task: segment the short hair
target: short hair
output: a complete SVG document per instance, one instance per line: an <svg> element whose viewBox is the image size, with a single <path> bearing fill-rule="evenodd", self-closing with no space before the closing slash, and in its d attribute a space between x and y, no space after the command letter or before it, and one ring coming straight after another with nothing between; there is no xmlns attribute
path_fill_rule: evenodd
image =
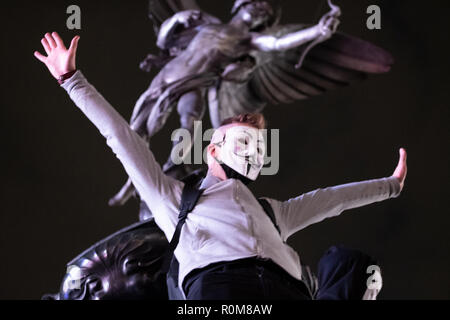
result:
<svg viewBox="0 0 450 320"><path fill-rule="evenodd" d="M229 124L238 123L243 123L258 129L265 129L266 125L266 122L264 116L260 113L245 113L247 114L243 114L228 118L222 121L221 126L224 126Z"/></svg>

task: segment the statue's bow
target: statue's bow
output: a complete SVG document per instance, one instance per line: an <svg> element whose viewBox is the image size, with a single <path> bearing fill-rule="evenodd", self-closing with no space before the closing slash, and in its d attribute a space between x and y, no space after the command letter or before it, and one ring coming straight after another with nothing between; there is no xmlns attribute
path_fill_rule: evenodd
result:
<svg viewBox="0 0 450 320"><path fill-rule="evenodd" d="M331 32L332 35L336 30L339 23L340 22L336 19L341 15L341 12L340 7L334 4L333 4L331 0L327 0L329 6L331 10L320 19L319 25L323 25L326 21L332 18L336 20L336 23L332 25ZM296 64L295 68L297 69L301 67L305 58L307 53L315 46L320 43L328 39L329 37L328 35L322 34L322 35L318 37L307 46L303 52L298 63Z"/></svg>

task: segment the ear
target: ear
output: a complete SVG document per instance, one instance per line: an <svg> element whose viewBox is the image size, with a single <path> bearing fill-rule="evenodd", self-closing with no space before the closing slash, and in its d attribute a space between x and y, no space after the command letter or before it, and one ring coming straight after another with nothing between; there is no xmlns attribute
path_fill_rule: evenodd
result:
<svg viewBox="0 0 450 320"><path fill-rule="evenodd" d="M207 148L207 151L209 155L215 158L216 156L216 145L212 143L210 143Z"/></svg>

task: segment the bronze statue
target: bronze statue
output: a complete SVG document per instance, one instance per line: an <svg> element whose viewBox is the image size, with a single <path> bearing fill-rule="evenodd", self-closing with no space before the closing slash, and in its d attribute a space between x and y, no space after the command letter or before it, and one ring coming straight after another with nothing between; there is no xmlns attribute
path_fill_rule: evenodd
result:
<svg viewBox="0 0 450 320"><path fill-rule="evenodd" d="M388 72L393 58L384 50L365 41L339 33L335 33L339 23L340 9L327 0L331 10L314 26L278 24L279 16L268 2L255 0L236 0L232 9L232 19L227 23L223 23L218 19L200 10L195 0L149 0L149 16L153 22L160 54L156 56L151 54L141 63L141 69L148 71L153 67L161 68L148 88L137 100L130 122L131 127L149 142L151 137L162 128L176 104L181 126L186 129L194 136L194 121L201 120L208 105L213 127L217 127L223 119L239 114L260 111L269 103L274 105L308 98L364 78L367 74ZM130 179L110 201L110 205L122 205L135 192ZM170 158L163 167L166 174L180 178L187 174L184 165L174 165Z"/></svg>
<svg viewBox="0 0 450 320"><path fill-rule="evenodd" d="M46 294L41 298L47 300L110 300L149 299L164 300L168 299L167 293L166 274L161 272L161 267L168 244L165 236L152 219L142 222L136 223L120 230L90 247L67 264L67 271L61 283L60 290L57 294Z"/></svg>

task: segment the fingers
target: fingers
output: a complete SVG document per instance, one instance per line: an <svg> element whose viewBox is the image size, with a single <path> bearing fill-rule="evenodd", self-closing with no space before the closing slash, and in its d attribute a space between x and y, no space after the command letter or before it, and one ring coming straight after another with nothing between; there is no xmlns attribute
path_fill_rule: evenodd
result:
<svg viewBox="0 0 450 320"><path fill-rule="evenodd" d="M404 168L406 165L406 159L407 155L405 150L404 148L400 148L399 151L399 161L397 166L400 167Z"/></svg>
<svg viewBox="0 0 450 320"><path fill-rule="evenodd" d="M393 174L393 176L397 178L399 180L400 184L400 188L402 189L403 187L407 172L406 158L407 156L406 151L404 148L400 148L399 151L399 160L396 168Z"/></svg>
<svg viewBox="0 0 450 320"><path fill-rule="evenodd" d="M71 42L69 49L69 51L76 52L78 44L78 42L80 38L81 37L77 35L77 36L74 37Z"/></svg>
<svg viewBox="0 0 450 320"><path fill-rule="evenodd" d="M400 159L404 162L406 163L407 155L406 150L404 148L400 148L399 151L400 155Z"/></svg>
<svg viewBox="0 0 450 320"><path fill-rule="evenodd" d="M398 161L398 164L401 165L406 165L406 150L402 148L401 147L399 151L400 157Z"/></svg>
<svg viewBox="0 0 450 320"><path fill-rule="evenodd" d="M39 60L44 63L46 62L46 57L39 52L37 51L35 51L34 54L35 57Z"/></svg>
<svg viewBox="0 0 450 320"><path fill-rule="evenodd" d="M406 150L402 148L401 148L399 152L400 152L400 159L402 162L402 167L401 184L401 189L403 189L405 181L407 174L407 165L406 160L407 162L407 157Z"/></svg>
<svg viewBox="0 0 450 320"><path fill-rule="evenodd" d="M53 32L52 35L52 36L55 41L57 46L65 49L65 46L63 41L57 32Z"/></svg>
<svg viewBox="0 0 450 320"><path fill-rule="evenodd" d="M55 46L57 46L55 41L50 33L46 33L45 36L45 38L52 49L57 47Z"/></svg>
<svg viewBox="0 0 450 320"><path fill-rule="evenodd" d="M45 51L46 51L47 55L49 55L51 51L51 48L47 40L45 39L47 38L43 38L42 40L41 38L41 42L43 46Z"/></svg>

